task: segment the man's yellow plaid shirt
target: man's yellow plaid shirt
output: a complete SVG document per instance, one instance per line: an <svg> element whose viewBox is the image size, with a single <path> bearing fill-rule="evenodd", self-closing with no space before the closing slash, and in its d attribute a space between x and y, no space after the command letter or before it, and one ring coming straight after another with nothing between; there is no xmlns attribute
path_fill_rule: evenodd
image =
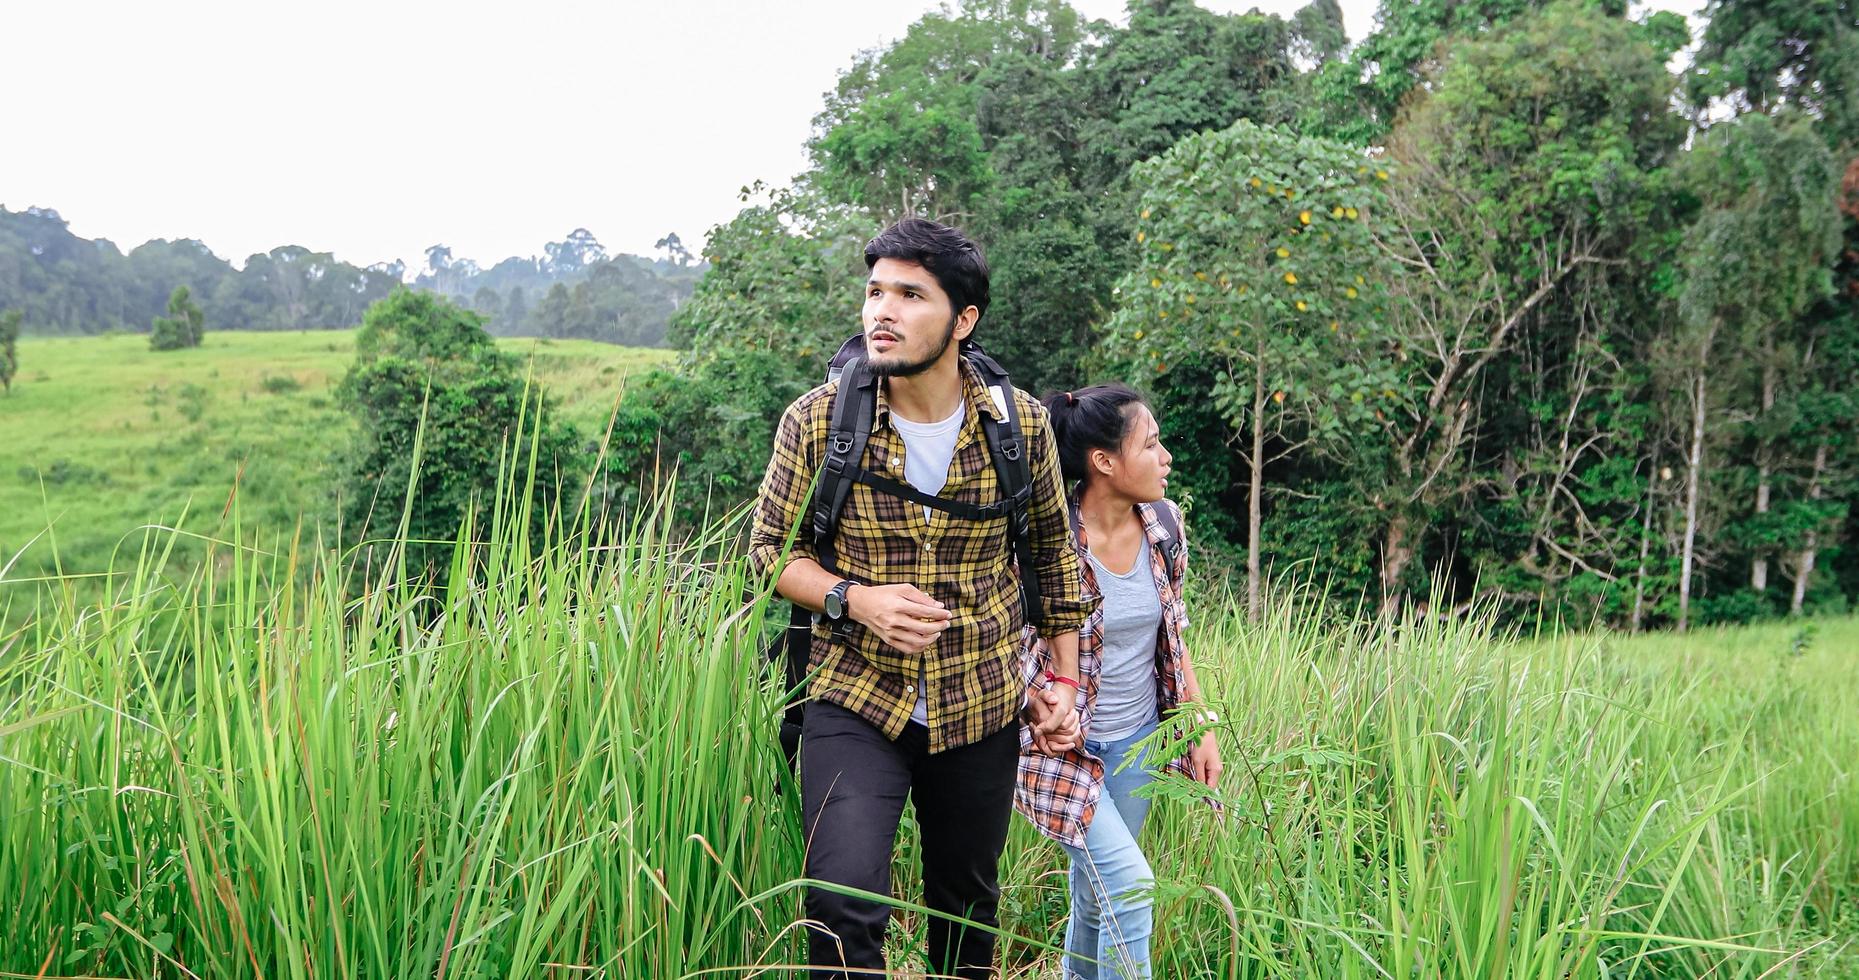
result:
<svg viewBox="0 0 1859 980"><path fill-rule="evenodd" d="M932 753L972 743L1006 728L1018 711L1025 686L1020 588L1005 517L976 522L953 517L854 483L833 538L838 573L864 585L911 584L945 604L954 620L933 646L919 654L904 654L854 622L843 639L815 625L809 665L816 670L809 695L858 713L893 740L902 733L918 696L919 670L926 677L929 747ZM1046 615L1039 632L1047 637L1078 630L1094 603L1084 599L1055 447L1043 406L1022 391L1000 393L1015 398L1023 442L1028 447L1033 489L1028 512L1031 544ZM813 485L824 455L837 381L799 397L783 414L754 515L749 558L759 574L774 577L791 532L809 512ZM963 361L965 413L942 498L982 506L998 500L999 484L979 416L1005 417L972 366ZM884 385L878 386L875 422L860 466L903 482L905 445L892 423ZM818 559L804 532L790 555Z"/></svg>

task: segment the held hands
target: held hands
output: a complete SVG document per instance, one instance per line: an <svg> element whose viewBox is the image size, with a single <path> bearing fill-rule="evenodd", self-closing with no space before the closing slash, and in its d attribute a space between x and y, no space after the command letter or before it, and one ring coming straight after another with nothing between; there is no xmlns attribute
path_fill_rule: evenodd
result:
<svg viewBox="0 0 1859 980"><path fill-rule="evenodd" d="M876 586L854 585L847 594L847 612L851 618L873 632L885 644L907 654L919 653L929 648L950 625L952 615L943 604L911 584Z"/></svg>
<svg viewBox="0 0 1859 980"><path fill-rule="evenodd" d="M1077 690L1069 685L1054 683L1047 687L1029 686L1028 693L1027 717L1032 730L1034 748L1044 754L1056 755L1082 746L1082 732L1076 706Z"/></svg>

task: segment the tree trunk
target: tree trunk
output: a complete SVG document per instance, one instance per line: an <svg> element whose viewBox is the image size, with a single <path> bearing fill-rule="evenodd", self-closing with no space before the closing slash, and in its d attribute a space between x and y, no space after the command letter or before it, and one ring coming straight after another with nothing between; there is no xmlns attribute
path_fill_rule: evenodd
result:
<svg viewBox="0 0 1859 980"><path fill-rule="evenodd" d="M1397 514L1390 519L1384 534L1384 542L1380 573L1382 592L1381 610L1385 614L1391 614L1397 609L1400 596L1397 583L1413 555L1413 547L1409 538L1411 531L1408 518L1405 514Z"/></svg>
<svg viewBox="0 0 1859 980"><path fill-rule="evenodd" d="M1811 527L1805 536L1802 550L1798 559L1790 610L1792 615L1799 616L1803 611L1805 597L1817 557L1818 533ZM1806 496L1811 501L1818 501L1822 495L1822 477L1827 464L1828 450L1827 440L1824 436L1816 448L1813 470Z"/></svg>
<svg viewBox="0 0 1859 980"><path fill-rule="evenodd" d="M1634 598L1630 621L1630 631L1637 634L1642 628L1643 620L1646 574L1646 568L1649 557L1650 533L1656 498L1655 491L1659 473L1659 445L1656 441L1648 477L1648 486L1643 517Z"/></svg>
<svg viewBox="0 0 1859 980"><path fill-rule="evenodd" d="M1260 562L1262 525L1263 432L1266 397L1264 386L1265 375L1263 358L1255 358L1252 444L1249 462L1250 474L1247 573L1248 622L1257 623L1262 617L1261 574Z"/></svg>
<svg viewBox="0 0 1859 980"><path fill-rule="evenodd" d="M1757 447L1758 481L1756 495L1755 512L1758 518L1769 513L1772 493L1771 480L1773 469L1769 447L1765 441ZM1761 399L1761 417L1766 418L1774 407L1777 374L1774 363L1772 340L1766 347L1765 353L1767 360L1763 372ZM1758 594L1765 592L1768 584L1769 562L1765 553L1759 551L1752 561L1751 586Z"/></svg>
<svg viewBox="0 0 1859 980"><path fill-rule="evenodd" d="M1693 385L1693 403L1692 436L1687 462L1686 514L1681 563L1680 602L1678 632L1686 632L1689 624L1689 611L1695 555L1695 546L1707 394L1706 379L1706 354L1700 356ZM1707 334L1703 350L1708 353L1710 335Z"/></svg>

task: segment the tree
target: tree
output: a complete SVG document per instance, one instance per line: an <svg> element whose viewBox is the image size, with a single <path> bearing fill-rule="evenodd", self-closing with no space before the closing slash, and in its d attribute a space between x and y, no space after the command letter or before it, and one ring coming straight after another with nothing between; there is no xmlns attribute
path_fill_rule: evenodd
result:
<svg viewBox="0 0 1859 980"><path fill-rule="evenodd" d="M1255 622L1262 612L1261 565L1265 472L1268 465L1312 445L1352 438L1373 427L1391 380L1382 366L1360 363L1351 352L1380 346L1382 330L1372 313L1380 256L1362 215L1378 208L1381 188L1362 151L1241 120L1225 130L1188 137L1162 156L1137 167L1132 180L1145 188L1137 221L1138 264L1117 287L1123 303L1107 326L1106 351L1130 372L1147 368L1162 386L1170 366L1196 359L1214 373L1211 391L1170 390L1168 398L1206 399L1228 426L1248 469L1247 590L1249 615Z"/></svg>
<svg viewBox="0 0 1859 980"><path fill-rule="evenodd" d="M187 285L175 286L170 296L167 307L168 317L158 317L153 320L150 341L150 349L160 351L180 349L200 346L204 332L204 315L199 306L192 301Z"/></svg>
<svg viewBox="0 0 1859 980"><path fill-rule="evenodd" d="M0 385L10 397L12 382L18 371L17 343L23 318L21 312L15 309L0 313Z"/></svg>
<svg viewBox="0 0 1859 980"><path fill-rule="evenodd" d="M507 327L503 322L505 315L501 298L496 290L488 286L480 286L473 294L470 307L483 316L487 325ZM507 329L499 332L508 333Z"/></svg>
<svg viewBox="0 0 1859 980"><path fill-rule="evenodd" d="M467 514L509 477L507 488L522 490L531 454L537 462L530 510L532 530L540 530L565 488L576 487L585 469L574 430L556 420L549 399L520 374L515 359L497 349L478 315L434 294L402 288L368 309L356 341L356 359L337 391L360 426L341 497L345 531L353 542L366 542L393 535L404 525L408 566L422 574L444 562Z"/></svg>
<svg viewBox="0 0 1859 980"><path fill-rule="evenodd" d="M680 268L685 268L692 264L694 258L683 243L679 235L675 232L671 232L655 242L654 248L665 251L668 261Z"/></svg>
<svg viewBox="0 0 1859 980"><path fill-rule="evenodd" d="M1859 135L1859 16L1859 10L1843 0L1822 3L1803 0L1710 0L1704 11L1708 19L1688 80L1689 94L1701 113L1715 102L1726 103L1736 111L1769 114L1790 105L1824 122L1833 145Z"/></svg>
<svg viewBox="0 0 1859 980"><path fill-rule="evenodd" d="M1683 123L1668 109L1673 83L1645 29L1583 5L1559 2L1478 39L1457 44L1427 94L1413 103L1389 138L1389 156L1397 163L1386 223L1378 231L1401 271L1391 277L1387 320L1399 336L1393 352L1408 376L1381 425L1385 435L1363 491L1380 516L1383 605L1396 602L1433 521L1464 510L1478 489L1503 479L1485 472L1476 450L1493 421L1486 394L1511 364L1520 336L1580 324L1580 315L1551 316L1590 271L1624 265L1658 188L1658 174L1683 136ZM1555 553L1556 535L1539 523L1531 544L1580 569L1580 555ZM1573 338L1557 342L1564 351L1582 351L1582 343Z"/></svg>
<svg viewBox="0 0 1859 980"><path fill-rule="evenodd" d="M1830 289L1827 261L1837 247L1840 228L1834 203L1835 169L1824 145L1799 117L1776 119L1753 113L1707 131L1685 158L1687 183L1701 202L1700 214L1686 239L1681 258L1685 279L1678 306L1685 331L1678 346L1688 373L1690 435L1686 457L1685 521L1678 629L1688 628L1713 390L1731 385L1740 365L1758 374L1762 411L1773 410L1778 367L1778 332ZM1759 476L1756 511L1767 512L1769 501L1768 476L1776 461L1773 446L1761 445L1756 451Z"/></svg>

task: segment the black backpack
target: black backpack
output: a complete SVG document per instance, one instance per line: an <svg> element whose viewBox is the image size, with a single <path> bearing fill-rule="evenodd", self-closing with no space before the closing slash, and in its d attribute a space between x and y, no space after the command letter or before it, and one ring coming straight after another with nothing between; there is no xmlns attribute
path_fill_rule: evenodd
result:
<svg viewBox="0 0 1859 980"><path fill-rule="evenodd" d="M1002 367L973 340L962 340L959 350L963 359L975 367L984 385L1004 409L1004 420L985 415L980 421L998 477L1001 493L998 500L984 505L962 503L923 493L912 486L864 468L861 464L875 415L878 378L867 365L863 333L846 341L830 361L827 380L841 382L831 409L827 448L811 503L799 534L812 544L821 567L836 575L844 575L835 560L834 544L839 518L854 482L969 521L1008 518L1008 536L1019 571L1022 601L1028 623L1043 622L1043 605L1032 556L1027 514L1033 484L1013 389ZM798 748L811 645L811 628L817 616L797 603L791 607L790 623L768 655L782 662L790 699L781 724L780 739L791 766Z"/></svg>

